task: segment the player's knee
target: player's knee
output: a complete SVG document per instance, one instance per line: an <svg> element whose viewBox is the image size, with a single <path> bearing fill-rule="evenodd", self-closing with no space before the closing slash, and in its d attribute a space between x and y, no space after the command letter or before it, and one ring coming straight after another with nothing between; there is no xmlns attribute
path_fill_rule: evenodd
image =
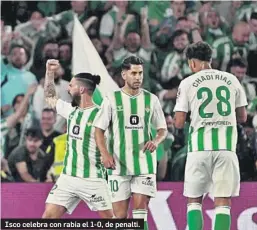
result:
<svg viewBox="0 0 257 230"><path fill-rule="evenodd" d="M214 200L215 207L224 206L231 206L231 197L216 197Z"/></svg>
<svg viewBox="0 0 257 230"><path fill-rule="evenodd" d="M120 219L126 219L128 215L127 212L128 211L122 210L115 210L114 214L115 218Z"/></svg>
<svg viewBox="0 0 257 230"><path fill-rule="evenodd" d="M134 209L143 209L147 210L148 208L148 206L150 199L151 198L145 195L138 194L134 194L133 197Z"/></svg>
<svg viewBox="0 0 257 230"><path fill-rule="evenodd" d="M114 218L114 215L112 210L106 210L102 211L98 211L99 216L103 219L110 219Z"/></svg>
<svg viewBox="0 0 257 230"><path fill-rule="evenodd" d="M51 205L46 205L46 206L45 210L42 216L43 219L55 219L59 218L64 214L66 210L65 208L60 206L56 207L55 207Z"/></svg>

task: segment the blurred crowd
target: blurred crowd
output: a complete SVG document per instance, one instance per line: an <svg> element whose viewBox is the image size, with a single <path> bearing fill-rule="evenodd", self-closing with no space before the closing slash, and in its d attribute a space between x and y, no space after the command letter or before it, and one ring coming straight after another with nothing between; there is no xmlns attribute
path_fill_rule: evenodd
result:
<svg viewBox="0 0 257 230"><path fill-rule="evenodd" d="M190 75L191 71L188 66L183 51L188 44L203 40L209 43L213 49L213 68L233 73L239 80L244 88L249 103L247 123L238 126L238 138L237 153L239 160L242 181L257 180L257 36L257 1L184 1L180 0L172 1L119 1L104 0L100 1L1 1L1 148L1 174L2 182L14 181L19 182L46 182L55 181L61 173L65 153L66 135L66 122L56 114L55 110L45 107L43 87L44 83L45 65L47 59L60 59L61 66L55 78L58 97L69 102L71 99L66 89L72 76L72 35L74 14L76 14L103 61L110 75L121 88L124 83L121 74L120 66L123 59L129 55L136 55L144 60L144 76L143 87L158 96L162 104L168 127L168 135L165 141L158 149L158 172L157 177L159 181L183 181L185 164L187 153L187 146L174 141L173 111L177 91L180 81ZM187 138L189 122L185 127L185 141Z"/></svg>

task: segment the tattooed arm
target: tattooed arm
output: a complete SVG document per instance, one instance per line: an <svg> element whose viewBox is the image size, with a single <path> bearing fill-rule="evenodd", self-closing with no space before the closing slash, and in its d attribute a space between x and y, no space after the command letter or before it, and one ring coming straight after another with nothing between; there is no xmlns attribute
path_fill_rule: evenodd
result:
<svg viewBox="0 0 257 230"><path fill-rule="evenodd" d="M59 67L59 61L57 60L51 59L47 61L46 66L46 71L44 89L45 99L47 104L52 108L55 108L58 98L57 98L55 86L54 81L54 76Z"/></svg>

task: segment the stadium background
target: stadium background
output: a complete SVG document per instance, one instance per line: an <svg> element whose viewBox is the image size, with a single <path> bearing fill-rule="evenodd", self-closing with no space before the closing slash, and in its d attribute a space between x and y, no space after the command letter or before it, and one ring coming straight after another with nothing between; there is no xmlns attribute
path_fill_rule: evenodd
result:
<svg viewBox="0 0 257 230"><path fill-rule="evenodd" d="M2 217L40 217L46 196L53 182L58 178L65 149L65 122L52 111L45 108L43 88L46 59L59 58L62 67L57 75L56 82L58 94L62 99L69 101L69 96L65 90L72 75L76 64L72 58L78 56L79 48L85 46L82 38L74 37L74 13L76 15L102 60L110 76L110 81L115 81L120 88L124 83L120 74L120 64L127 55L134 54L142 58L145 62L144 87L158 96L162 104L169 130L169 134L163 145L158 148L158 172L159 190L157 198L151 202L150 209L153 226L149 229L164 229L168 225L178 229L186 229L185 218L185 201L182 195L182 189L187 148L179 143L174 143L173 110L178 86L181 80L191 74L184 56L183 51L187 44L201 40L208 42L214 48L213 67L230 72L237 76L244 88L249 102L247 123L238 127L239 138L237 148L242 182L242 193L232 212L233 230L257 229L257 190L256 185L257 175L257 100L256 92L257 80L257 1L215 1L92 1L66 2L56 1L11 1L1 3L1 123L19 110L19 106L28 90L29 85L36 82L38 86L26 107L13 127L7 127L7 132L1 128L1 147ZM43 132L43 143L40 147L41 160L37 159L38 164L32 162L26 157L27 149L26 131L31 127ZM33 178L41 184L18 183L24 181L11 166L14 162L20 162L23 157ZM211 198L207 197L207 208L205 212L207 226L211 225ZM75 212L75 216L86 217L93 215L81 205L80 209ZM24 211L24 204L29 205L31 213ZM159 216L164 207L167 218ZM90 51L89 46L85 51L90 59ZM185 128L185 139L187 139L188 123ZM33 203L32 196L38 202ZM173 218L175 225L171 224ZM94 69L93 64L89 68Z"/></svg>

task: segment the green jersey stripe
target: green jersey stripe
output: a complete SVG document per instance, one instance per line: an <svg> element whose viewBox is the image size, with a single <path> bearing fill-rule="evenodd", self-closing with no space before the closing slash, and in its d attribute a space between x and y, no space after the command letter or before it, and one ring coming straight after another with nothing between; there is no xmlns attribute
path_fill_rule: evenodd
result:
<svg viewBox="0 0 257 230"><path fill-rule="evenodd" d="M144 135L144 142L145 144L151 139L150 134L149 125L150 127L149 121L150 123L150 111L151 97L150 93L144 91L144 96L145 110L145 114ZM146 153L147 163L149 174L155 173L154 172L154 168L153 164L152 153L151 152L147 150Z"/></svg>
<svg viewBox="0 0 257 230"><path fill-rule="evenodd" d="M204 151L204 132L205 128L203 127L202 127L198 129L198 151Z"/></svg>
<svg viewBox="0 0 257 230"><path fill-rule="evenodd" d="M77 154L78 156L77 149L77 140L73 139L72 142L72 149L73 153L72 164L72 170L71 175L75 177L77 172L77 156L78 158ZM76 121L76 125L78 125L79 127L83 114L83 112L81 111L79 111L78 114Z"/></svg>
<svg viewBox="0 0 257 230"><path fill-rule="evenodd" d="M131 134L132 136L132 150L134 166L134 171L135 175L139 175L140 173L139 155L139 137L138 130L132 130ZM136 115L136 117L138 112L137 105L137 98L130 98L131 112L132 115Z"/></svg>
<svg viewBox="0 0 257 230"><path fill-rule="evenodd" d="M192 134L194 130L194 129L191 125L188 138L188 146L189 152L192 152L193 151L192 140Z"/></svg>
<svg viewBox="0 0 257 230"><path fill-rule="evenodd" d="M233 126L228 126L226 130L226 144L227 150L232 151L232 140Z"/></svg>
<svg viewBox="0 0 257 230"><path fill-rule="evenodd" d="M90 175L90 168L89 151L90 139L92 127L93 122L96 115L98 111L98 108L95 108L91 113L88 119L85 129L83 141L83 147L82 145L83 150L82 151L84 154L84 177L89 177Z"/></svg>
<svg viewBox="0 0 257 230"><path fill-rule="evenodd" d="M125 153L126 147L126 143L124 127L124 122L123 105L121 91L116 91L115 94L115 98L117 110L117 114L118 120L120 140L122 144L120 144L119 151L120 151L120 155L119 159L120 163L120 175L124 176L127 172L126 167L126 157Z"/></svg>
<svg viewBox="0 0 257 230"><path fill-rule="evenodd" d="M218 131L220 129L216 128L212 128L212 148L214 151L219 150L219 146Z"/></svg>
<svg viewBox="0 0 257 230"><path fill-rule="evenodd" d="M66 152L64 160L64 164L63 173L66 174L67 170L67 161L69 154L69 134L71 123L71 117L73 117L76 111L75 109L70 115L68 120L67 123L68 123L67 126L67 135L68 133L67 137L66 148Z"/></svg>

